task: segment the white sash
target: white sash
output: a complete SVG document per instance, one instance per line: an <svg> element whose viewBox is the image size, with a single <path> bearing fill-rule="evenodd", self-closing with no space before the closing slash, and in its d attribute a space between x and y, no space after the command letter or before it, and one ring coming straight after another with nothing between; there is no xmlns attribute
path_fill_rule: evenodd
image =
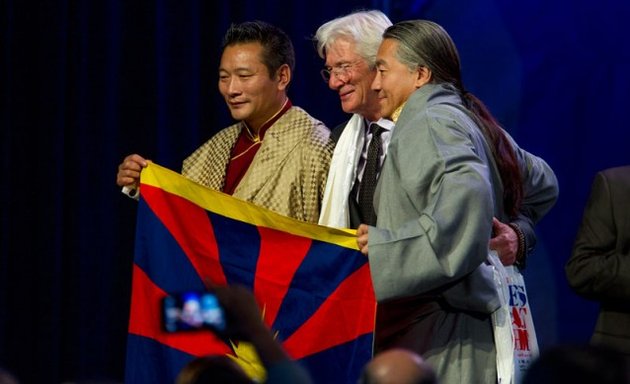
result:
<svg viewBox="0 0 630 384"><path fill-rule="evenodd" d="M356 174L358 165L362 151L364 136L364 120L362 116L354 114L347 124L340 137L338 142L335 147L325 188L321 211L319 220L319 224L331 227L344 228L350 227L350 221L348 203L350 192L356 179Z"/></svg>

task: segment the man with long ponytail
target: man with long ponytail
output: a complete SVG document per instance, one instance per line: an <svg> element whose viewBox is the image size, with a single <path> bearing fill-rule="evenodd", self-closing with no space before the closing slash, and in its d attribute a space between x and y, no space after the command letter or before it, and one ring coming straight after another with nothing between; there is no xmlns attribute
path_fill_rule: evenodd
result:
<svg viewBox="0 0 630 384"><path fill-rule="evenodd" d="M556 178L542 159L526 154L499 125L482 102L465 89L461 76L459 55L451 38L441 26L426 20L401 21L386 30L376 58L377 73L371 88L378 92L381 115L396 122L374 197L377 221L375 226L360 225L357 234L358 247L369 259L378 305L374 352L394 348L408 348L418 353L435 368L440 383L497 383L496 348L493 335L492 314L501 304L494 280L492 266L487 263L488 245L493 233L493 219L508 223L518 219L524 205L534 204L537 209L529 214L534 224L556 203L558 191Z"/></svg>

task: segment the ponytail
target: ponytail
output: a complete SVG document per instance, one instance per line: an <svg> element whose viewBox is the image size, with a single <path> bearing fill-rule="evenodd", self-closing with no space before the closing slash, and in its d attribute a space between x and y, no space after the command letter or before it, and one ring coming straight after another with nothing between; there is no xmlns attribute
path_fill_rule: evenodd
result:
<svg viewBox="0 0 630 384"><path fill-rule="evenodd" d="M503 130L484 104L476 97L472 93L464 91L463 96L464 105L469 109L476 118L483 134L490 147L503 184L503 200L505 212L512 218L517 217L523 198L523 187L520 169L514 148Z"/></svg>

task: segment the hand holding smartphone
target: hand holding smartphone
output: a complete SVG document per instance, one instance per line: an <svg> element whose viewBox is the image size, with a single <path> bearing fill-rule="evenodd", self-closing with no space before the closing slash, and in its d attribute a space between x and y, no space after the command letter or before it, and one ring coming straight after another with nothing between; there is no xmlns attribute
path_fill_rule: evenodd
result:
<svg viewBox="0 0 630 384"><path fill-rule="evenodd" d="M225 312L221 306L215 294L207 291L188 291L167 296L162 301L162 311L163 327L165 331L170 333L175 332L208 329L218 333L224 332L227 328Z"/></svg>

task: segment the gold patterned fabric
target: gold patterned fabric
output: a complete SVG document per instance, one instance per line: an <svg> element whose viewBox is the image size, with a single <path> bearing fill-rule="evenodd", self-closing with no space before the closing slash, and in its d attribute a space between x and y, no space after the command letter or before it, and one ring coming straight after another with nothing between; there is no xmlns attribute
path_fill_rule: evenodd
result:
<svg viewBox="0 0 630 384"><path fill-rule="evenodd" d="M323 123L315 119L299 107L292 107L267 131L261 146L246 173L232 195L290 217L309 222L317 222L319 215L325 185L334 145L329 136L330 132ZM230 160L231 150L244 126L239 122L221 131L201 146L184 161L182 171L184 176L207 187L221 191L224 185L227 166Z"/></svg>

